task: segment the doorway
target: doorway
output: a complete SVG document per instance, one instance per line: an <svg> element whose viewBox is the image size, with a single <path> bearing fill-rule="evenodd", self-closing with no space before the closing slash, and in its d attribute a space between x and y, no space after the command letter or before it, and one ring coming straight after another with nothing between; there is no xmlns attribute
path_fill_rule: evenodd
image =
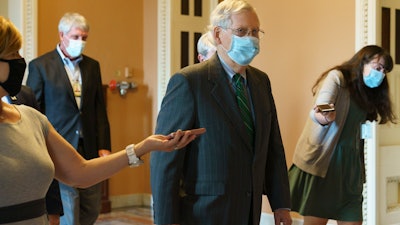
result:
<svg viewBox="0 0 400 225"><path fill-rule="evenodd" d="M197 41L206 30L209 20L210 12L215 8L218 3L218 0L179 0L175 1L165 0L159 0L158 3L158 63L158 109L160 108L161 102L166 90L167 85L170 77L171 76L185 66L196 63L197 57Z"/></svg>

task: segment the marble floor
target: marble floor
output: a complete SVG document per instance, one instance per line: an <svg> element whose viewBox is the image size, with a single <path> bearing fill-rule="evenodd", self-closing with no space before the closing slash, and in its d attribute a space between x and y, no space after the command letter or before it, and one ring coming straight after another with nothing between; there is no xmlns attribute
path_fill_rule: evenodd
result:
<svg viewBox="0 0 400 225"><path fill-rule="evenodd" d="M113 209L113 211L109 213L100 214L100 215L95 225L144 225L153 224L152 213L152 212L151 208L147 207L131 207L129 208Z"/></svg>
<svg viewBox="0 0 400 225"><path fill-rule="evenodd" d="M114 209L109 213L100 214L100 215L95 225L146 225L153 224L153 220L152 209L149 207L130 207L126 208ZM260 225L273 225L274 223L272 214L262 213L261 218ZM293 221L293 225L303 225L302 219L296 215L292 215ZM328 225L337 225L336 221L329 220Z"/></svg>

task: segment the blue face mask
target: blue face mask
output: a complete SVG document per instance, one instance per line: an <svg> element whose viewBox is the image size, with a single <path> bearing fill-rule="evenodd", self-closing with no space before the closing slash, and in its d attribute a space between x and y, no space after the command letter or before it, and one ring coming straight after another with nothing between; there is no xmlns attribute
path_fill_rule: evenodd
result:
<svg viewBox="0 0 400 225"><path fill-rule="evenodd" d="M227 55L236 63L242 66L244 66L248 65L259 52L259 39L251 36L247 36L241 37L234 35L232 35L231 48L227 51Z"/></svg>
<svg viewBox="0 0 400 225"><path fill-rule="evenodd" d="M363 80L365 85L370 88L375 88L379 86L382 82L385 76L385 74L377 70L371 68L369 75L365 76L363 76Z"/></svg>
<svg viewBox="0 0 400 225"><path fill-rule="evenodd" d="M86 43L86 41L80 40L69 39L69 44L66 48L67 53L73 58L75 58L81 55L85 47Z"/></svg>

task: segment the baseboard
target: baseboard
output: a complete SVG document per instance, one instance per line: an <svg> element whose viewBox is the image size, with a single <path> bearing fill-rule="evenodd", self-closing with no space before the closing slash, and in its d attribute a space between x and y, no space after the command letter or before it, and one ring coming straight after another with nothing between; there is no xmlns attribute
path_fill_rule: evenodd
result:
<svg viewBox="0 0 400 225"><path fill-rule="evenodd" d="M109 198L111 202L111 207L112 209L129 207L136 206L142 206L151 207L152 203L152 198L151 194L128 194L130 195L126 195L110 196Z"/></svg>

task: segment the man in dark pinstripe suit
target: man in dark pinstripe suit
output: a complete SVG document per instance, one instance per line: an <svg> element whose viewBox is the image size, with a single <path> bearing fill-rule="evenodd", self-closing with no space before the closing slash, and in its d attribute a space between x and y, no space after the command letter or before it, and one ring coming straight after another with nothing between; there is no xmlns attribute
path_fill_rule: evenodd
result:
<svg viewBox="0 0 400 225"><path fill-rule="evenodd" d="M151 154L151 181L154 204L153 203L155 224L210 225L259 225L262 201L262 195L266 194L273 210L276 224L288 225L292 223L290 216L290 198L286 160L269 79L265 73L248 65L259 51L259 40L263 34L254 8L243 0L224 0L212 11L210 28L217 47L217 53L207 61L184 68L171 77L157 120L156 133L167 134L177 129L190 129L204 126L208 132L188 145L185 149L168 154L156 152ZM244 79L245 98L249 101L252 132L248 133L241 115L235 93L236 89L231 78L239 75Z"/></svg>

